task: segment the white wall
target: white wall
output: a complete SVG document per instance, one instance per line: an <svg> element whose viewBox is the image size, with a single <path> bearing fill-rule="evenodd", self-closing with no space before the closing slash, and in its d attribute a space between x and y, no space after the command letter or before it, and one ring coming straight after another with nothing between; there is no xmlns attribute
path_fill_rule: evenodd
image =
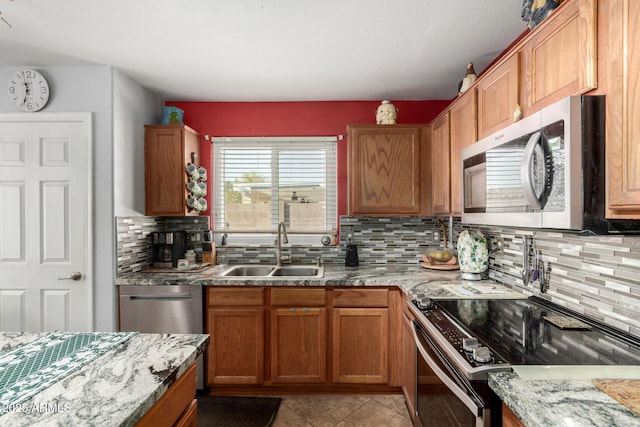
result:
<svg viewBox="0 0 640 427"><path fill-rule="evenodd" d="M160 124L162 102L159 96L146 90L133 80L115 69L113 77L114 87L113 95L114 129L114 200L115 216L131 216L144 215L145 202L144 183L144 124Z"/></svg>
<svg viewBox="0 0 640 427"><path fill-rule="evenodd" d="M144 208L144 194L137 173L145 167L139 155L143 141L141 129L150 117L150 110L159 111L160 107L153 104L159 101L139 85L109 66L79 66L75 67L34 67L48 79L51 91L49 102L42 112L91 112L93 129L93 214L94 248L93 263L94 331L112 331L116 329L116 318L117 308L115 280L116 261L115 256L115 185L122 190L117 192L119 212L136 212L140 210L139 203ZM0 96L0 113L19 112L6 96ZM8 82L11 75L18 67L0 67L0 82ZM118 174L117 185L114 177L114 169ZM118 157L117 165L113 158L116 152Z"/></svg>

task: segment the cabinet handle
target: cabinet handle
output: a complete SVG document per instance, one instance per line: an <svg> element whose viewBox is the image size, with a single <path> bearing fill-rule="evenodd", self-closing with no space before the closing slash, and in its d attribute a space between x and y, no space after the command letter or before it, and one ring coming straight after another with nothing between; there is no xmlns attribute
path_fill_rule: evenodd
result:
<svg viewBox="0 0 640 427"><path fill-rule="evenodd" d="M191 159L193 164L197 166L198 164L198 154L196 152L192 152L191 155Z"/></svg>
<svg viewBox="0 0 640 427"><path fill-rule="evenodd" d="M290 308L290 312L293 313L295 313L296 309L297 308Z"/></svg>

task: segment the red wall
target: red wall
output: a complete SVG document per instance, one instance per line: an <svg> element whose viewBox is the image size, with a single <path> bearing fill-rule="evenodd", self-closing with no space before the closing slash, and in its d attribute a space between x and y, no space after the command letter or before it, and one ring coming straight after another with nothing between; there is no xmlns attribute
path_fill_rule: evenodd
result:
<svg viewBox="0 0 640 427"><path fill-rule="evenodd" d="M205 134L211 137L232 136L329 136L344 135L344 140L338 142L338 215L344 215L347 211L347 199L346 128L348 124L375 124L375 113L380 101L321 101L321 102L169 102L165 105L172 105L184 109L184 123L201 134L201 149L202 165L211 171L211 143L205 140ZM450 104L451 100L435 100L431 101L392 101L398 109L398 124L428 123ZM208 189L208 205L212 206L209 198L212 193L211 183Z"/></svg>

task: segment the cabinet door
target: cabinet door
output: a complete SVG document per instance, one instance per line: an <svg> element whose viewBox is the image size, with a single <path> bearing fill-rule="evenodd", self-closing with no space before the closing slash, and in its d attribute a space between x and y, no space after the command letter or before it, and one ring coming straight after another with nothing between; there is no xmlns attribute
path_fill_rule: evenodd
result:
<svg viewBox="0 0 640 427"><path fill-rule="evenodd" d="M547 20L540 24L524 47L524 59L526 102L523 106L523 114L528 115L564 97L587 92L597 86L597 0L576 0L564 2Z"/></svg>
<svg viewBox="0 0 640 427"><path fill-rule="evenodd" d="M326 308L275 308L271 310L271 382L276 383L326 383L326 331L327 327Z"/></svg>
<svg viewBox="0 0 640 427"><path fill-rule="evenodd" d="M481 78L477 85L478 121L478 139L481 139L513 123L513 115L516 107L519 103L519 85L520 77L519 65L520 57L518 51L504 62L498 65Z"/></svg>
<svg viewBox="0 0 640 427"><path fill-rule="evenodd" d="M469 91L456 100L450 108L450 146L451 164L450 169L451 192L450 197L451 215L460 216L462 211L462 157L461 152L463 148L476 142L477 138L477 115L476 92L474 89Z"/></svg>
<svg viewBox="0 0 640 427"><path fill-rule="evenodd" d="M417 401L416 378L416 346L414 341L412 319L403 312L402 319L402 349L403 373L402 390L412 421L415 417L415 410Z"/></svg>
<svg viewBox="0 0 640 427"><path fill-rule="evenodd" d="M451 162L450 151L450 132L449 111L434 120L431 127L431 211L433 215L449 214L450 210L450 193L451 189L450 174L450 166Z"/></svg>
<svg viewBox="0 0 640 427"><path fill-rule="evenodd" d="M207 333L211 335L211 344L207 352L208 363L207 370L208 374L207 381L208 385L227 384L262 384L264 376L264 307L249 307L243 308L237 307L219 308L208 308L207 325Z"/></svg>
<svg viewBox="0 0 640 427"><path fill-rule="evenodd" d="M388 378L389 308L335 308L333 312L333 383L388 384Z"/></svg>
<svg viewBox="0 0 640 427"><path fill-rule="evenodd" d="M192 161L192 153L195 153L196 159L199 155L199 136L196 132L185 126L145 126L145 214L149 216L183 216L197 213L191 212L187 209L186 202L188 195L187 185L186 165Z"/></svg>
<svg viewBox="0 0 640 427"><path fill-rule="evenodd" d="M609 84L606 107L607 111L607 144L606 148L608 175L608 208L614 211L612 216L623 218L638 218L640 213L640 132L640 2L633 0L611 0L608 5L609 23L608 64Z"/></svg>
<svg viewBox="0 0 640 427"><path fill-rule="evenodd" d="M405 125L385 125L367 126L353 125L348 127L349 215L417 215L421 213L420 169L421 127Z"/></svg>
<svg viewBox="0 0 640 427"><path fill-rule="evenodd" d="M503 401L502 406L502 427L524 427L524 425L511 410Z"/></svg>

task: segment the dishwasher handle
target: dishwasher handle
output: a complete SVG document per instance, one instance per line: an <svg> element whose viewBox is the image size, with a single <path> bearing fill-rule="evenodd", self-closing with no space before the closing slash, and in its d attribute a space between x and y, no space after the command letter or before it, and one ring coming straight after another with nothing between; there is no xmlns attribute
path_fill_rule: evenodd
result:
<svg viewBox="0 0 640 427"><path fill-rule="evenodd" d="M192 300L194 295L192 294L167 294L165 295L130 295L129 298L131 301L138 300L147 300L168 301L179 301Z"/></svg>

